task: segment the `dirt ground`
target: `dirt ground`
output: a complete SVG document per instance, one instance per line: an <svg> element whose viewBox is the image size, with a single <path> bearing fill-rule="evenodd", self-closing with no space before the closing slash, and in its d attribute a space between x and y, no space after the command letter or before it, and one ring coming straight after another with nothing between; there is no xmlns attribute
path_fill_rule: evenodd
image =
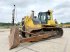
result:
<svg viewBox="0 0 70 52"><path fill-rule="evenodd" d="M47 40L36 42L30 43L26 42L19 45L18 47L11 50L9 50L9 48L8 43L9 45L8 40L8 36L10 32L9 33L10 29L0 29L0 52L70 52L70 28L63 28L64 32L63 36L60 38L53 39L49 40Z"/></svg>

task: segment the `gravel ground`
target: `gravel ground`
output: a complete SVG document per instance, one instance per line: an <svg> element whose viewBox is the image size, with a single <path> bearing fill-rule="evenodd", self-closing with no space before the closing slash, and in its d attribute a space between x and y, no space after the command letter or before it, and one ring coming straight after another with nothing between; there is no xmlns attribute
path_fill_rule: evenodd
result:
<svg viewBox="0 0 70 52"><path fill-rule="evenodd" d="M30 43L26 42L19 45L18 47L11 50L9 50L9 48L8 43L9 45L8 40L9 31L11 30L8 29L0 29L0 52L70 52L70 28L64 28L63 27L64 33L63 37L54 39L41 41L37 42Z"/></svg>

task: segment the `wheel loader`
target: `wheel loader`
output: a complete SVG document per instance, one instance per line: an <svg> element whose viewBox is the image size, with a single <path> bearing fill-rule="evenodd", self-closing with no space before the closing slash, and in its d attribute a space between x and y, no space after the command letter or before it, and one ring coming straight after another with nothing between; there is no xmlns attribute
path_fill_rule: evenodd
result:
<svg viewBox="0 0 70 52"><path fill-rule="evenodd" d="M22 19L22 27L20 28L17 27L19 26L13 26L10 31L9 40L9 45L10 49L17 47L20 43L29 42L35 42L45 39L53 38L57 38L62 37L63 33L63 29L57 25L56 21L53 19L52 11L50 10L49 10L45 12L39 12L37 17L36 15L35 17L34 12L35 11L32 11L31 16L26 16L23 18Z"/></svg>

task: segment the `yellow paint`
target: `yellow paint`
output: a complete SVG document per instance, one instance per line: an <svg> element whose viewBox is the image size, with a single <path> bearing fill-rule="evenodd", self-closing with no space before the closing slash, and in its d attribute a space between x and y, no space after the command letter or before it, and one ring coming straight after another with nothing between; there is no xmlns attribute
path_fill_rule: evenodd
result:
<svg viewBox="0 0 70 52"><path fill-rule="evenodd" d="M47 25L50 26L56 26L56 24L54 20L48 20L48 21Z"/></svg>
<svg viewBox="0 0 70 52"><path fill-rule="evenodd" d="M32 17L28 16L26 16L24 20L25 27L28 29L29 28L42 28L42 25L44 24L34 24L32 20ZM56 26L55 20L53 20L52 10L51 12L50 10L50 16L51 20L50 18L46 24L43 25L55 26Z"/></svg>
<svg viewBox="0 0 70 52"><path fill-rule="evenodd" d="M56 26L55 20L53 20L53 17L52 12L54 11L50 10L49 9L50 13L50 21L49 19L47 25L52 26Z"/></svg>
<svg viewBox="0 0 70 52"><path fill-rule="evenodd" d="M26 16L24 21L25 25L25 26L27 29L30 28L41 28L41 24L39 24L35 25L33 22L31 17L27 16Z"/></svg>

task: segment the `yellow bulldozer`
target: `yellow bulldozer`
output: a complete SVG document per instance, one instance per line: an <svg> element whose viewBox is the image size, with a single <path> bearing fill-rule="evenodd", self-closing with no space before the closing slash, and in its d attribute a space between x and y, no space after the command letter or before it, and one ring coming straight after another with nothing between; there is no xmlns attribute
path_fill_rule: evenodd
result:
<svg viewBox="0 0 70 52"><path fill-rule="evenodd" d="M57 26L57 22L53 19L52 11L50 10L46 11L48 12L39 12L37 17L36 15L35 17L34 12L35 11L32 11L31 16L26 16L23 18L22 19L22 28L21 29L16 26L13 26L10 31L9 40L9 45L10 49L17 47L20 43L29 42L34 42L39 41L44 39L55 38L62 37L63 33L63 29L61 27Z"/></svg>

